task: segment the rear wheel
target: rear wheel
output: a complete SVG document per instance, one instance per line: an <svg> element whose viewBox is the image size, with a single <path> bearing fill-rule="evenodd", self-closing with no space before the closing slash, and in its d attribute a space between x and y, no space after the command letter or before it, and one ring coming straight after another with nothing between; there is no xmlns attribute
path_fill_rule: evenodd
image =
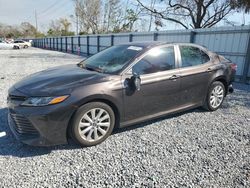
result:
<svg viewBox="0 0 250 188"><path fill-rule="evenodd" d="M114 127L115 121L115 116L113 111L111 107L104 103L98 102L91 102L79 108L74 117L71 126L71 134L74 140L78 143L83 146L93 146L98 144L102 142L111 134Z"/></svg>
<svg viewBox="0 0 250 188"><path fill-rule="evenodd" d="M218 109L221 106L225 96L225 88L224 84L218 81L216 81L212 83L209 89L205 103L204 107L208 110L210 111L214 111Z"/></svg>

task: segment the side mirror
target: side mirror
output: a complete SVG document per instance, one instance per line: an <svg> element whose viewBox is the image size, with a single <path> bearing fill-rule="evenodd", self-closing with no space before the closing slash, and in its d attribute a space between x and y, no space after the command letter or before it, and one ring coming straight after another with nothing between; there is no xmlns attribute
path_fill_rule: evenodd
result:
<svg viewBox="0 0 250 188"><path fill-rule="evenodd" d="M133 89L137 90L138 92L141 88L141 79L139 75L134 75L131 77L131 81Z"/></svg>

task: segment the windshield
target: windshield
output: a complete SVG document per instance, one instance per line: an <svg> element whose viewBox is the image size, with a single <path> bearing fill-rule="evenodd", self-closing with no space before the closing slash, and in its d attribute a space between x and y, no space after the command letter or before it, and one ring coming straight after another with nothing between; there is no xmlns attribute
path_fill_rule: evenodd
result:
<svg viewBox="0 0 250 188"><path fill-rule="evenodd" d="M118 46L113 46L104 50L100 52L81 62L80 65L84 68L104 73L110 73L108 74L116 73L120 71L126 66L128 62L132 59L139 53L143 50L143 47L130 45L116 45Z"/></svg>

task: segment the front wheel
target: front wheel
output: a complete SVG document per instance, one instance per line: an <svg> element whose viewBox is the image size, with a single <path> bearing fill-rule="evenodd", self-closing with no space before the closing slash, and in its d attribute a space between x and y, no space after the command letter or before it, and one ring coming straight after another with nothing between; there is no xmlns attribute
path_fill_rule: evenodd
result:
<svg viewBox="0 0 250 188"><path fill-rule="evenodd" d="M113 111L111 107L104 103L98 102L92 102L87 104L86 104L79 108L74 117L71 126L71 135L74 140L78 143L83 146L93 146L98 144L102 142L111 134L115 124L115 116Z"/></svg>
<svg viewBox="0 0 250 188"><path fill-rule="evenodd" d="M206 99L204 107L208 110L210 111L214 111L218 109L221 106L225 96L225 88L224 84L218 81L216 81L212 83L209 89Z"/></svg>

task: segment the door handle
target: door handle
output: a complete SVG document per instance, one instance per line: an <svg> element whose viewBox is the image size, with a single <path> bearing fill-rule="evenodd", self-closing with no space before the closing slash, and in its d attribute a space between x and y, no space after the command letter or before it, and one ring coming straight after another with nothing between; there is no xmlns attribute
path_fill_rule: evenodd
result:
<svg viewBox="0 0 250 188"><path fill-rule="evenodd" d="M215 70L216 69L210 67L208 68L207 68L206 72L211 72Z"/></svg>
<svg viewBox="0 0 250 188"><path fill-rule="evenodd" d="M172 75L169 79L171 80L175 80L181 77L179 76L181 75Z"/></svg>
<svg viewBox="0 0 250 188"><path fill-rule="evenodd" d="M216 66L214 67L208 67L206 71L206 72L210 72L218 70L223 67L219 66Z"/></svg>

